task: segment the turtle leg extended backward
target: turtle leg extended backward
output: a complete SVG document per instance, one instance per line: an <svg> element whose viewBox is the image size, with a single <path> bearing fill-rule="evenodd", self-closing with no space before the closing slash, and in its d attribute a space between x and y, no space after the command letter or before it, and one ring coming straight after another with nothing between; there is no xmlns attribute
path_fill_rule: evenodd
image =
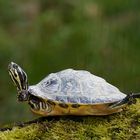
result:
<svg viewBox="0 0 140 140"><path fill-rule="evenodd" d="M136 103L136 98L140 98L140 93L135 93L137 94L133 93L128 94L123 100L122 100L114 103L109 106L109 108L114 109L114 108L118 108L119 107L127 104L131 104Z"/></svg>

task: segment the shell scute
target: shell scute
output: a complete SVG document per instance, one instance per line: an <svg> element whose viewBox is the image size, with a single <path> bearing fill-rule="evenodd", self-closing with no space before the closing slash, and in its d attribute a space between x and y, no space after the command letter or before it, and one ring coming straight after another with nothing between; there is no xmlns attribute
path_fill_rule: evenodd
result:
<svg viewBox="0 0 140 140"><path fill-rule="evenodd" d="M55 99L56 101L65 103L67 101L67 97L66 96L62 96L56 95Z"/></svg>
<svg viewBox="0 0 140 140"><path fill-rule="evenodd" d="M79 98L77 97L72 96L68 96L67 98L67 102L72 103L79 103Z"/></svg>
<svg viewBox="0 0 140 140"><path fill-rule="evenodd" d="M82 103L87 104L92 103L90 98L89 98L85 96L81 96L83 97L79 97L80 101L80 103Z"/></svg>
<svg viewBox="0 0 140 140"><path fill-rule="evenodd" d="M107 82L102 78L94 75L87 71L79 70L67 69L56 73L49 74L48 76L35 86L32 86L29 88L33 90L32 94L35 94L33 95L38 96L44 99L49 99L55 101L67 103L89 104L104 103L110 103L121 100L127 96L123 93L119 91L119 89L112 85Z"/></svg>

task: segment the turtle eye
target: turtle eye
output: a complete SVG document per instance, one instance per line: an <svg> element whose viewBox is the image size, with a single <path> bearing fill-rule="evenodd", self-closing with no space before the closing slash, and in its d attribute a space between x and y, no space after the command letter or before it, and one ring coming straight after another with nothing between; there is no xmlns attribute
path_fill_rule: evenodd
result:
<svg viewBox="0 0 140 140"><path fill-rule="evenodd" d="M18 69L18 68L17 64L13 64L13 68Z"/></svg>

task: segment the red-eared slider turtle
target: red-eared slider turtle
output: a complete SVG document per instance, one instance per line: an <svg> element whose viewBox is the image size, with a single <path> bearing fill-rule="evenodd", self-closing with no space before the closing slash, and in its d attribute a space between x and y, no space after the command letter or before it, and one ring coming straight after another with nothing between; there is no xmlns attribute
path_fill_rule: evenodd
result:
<svg viewBox="0 0 140 140"><path fill-rule="evenodd" d="M44 116L55 115L106 115L118 112L122 110L122 108L134 101L134 98L139 98L140 94L131 94L127 95L119 91L119 89L105 81L104 79L94 75L87 71L79 70L68 69L55 73L50 73L47 77L37 84L29 87L27 76L23 69L15 63L11 62L8 67L9 73L11 78L13 82L17 88L18 96L18 101L26 101L30 105L31 109L34 113L39 114Z"/></svg>

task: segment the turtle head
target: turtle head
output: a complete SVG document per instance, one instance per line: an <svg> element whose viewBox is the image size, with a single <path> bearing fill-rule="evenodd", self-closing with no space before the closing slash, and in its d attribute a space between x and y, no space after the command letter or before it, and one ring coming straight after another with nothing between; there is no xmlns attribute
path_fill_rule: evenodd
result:
<svg viewBox="0 0 140 140"><path fill-rule="evenodd" d="M11 62L8 66L8 71L11 78L14 84L17 88L18 94L18 101L27 101L29 97L28 86L28 82L27 75L20 66L13 62Z"/></svg>

